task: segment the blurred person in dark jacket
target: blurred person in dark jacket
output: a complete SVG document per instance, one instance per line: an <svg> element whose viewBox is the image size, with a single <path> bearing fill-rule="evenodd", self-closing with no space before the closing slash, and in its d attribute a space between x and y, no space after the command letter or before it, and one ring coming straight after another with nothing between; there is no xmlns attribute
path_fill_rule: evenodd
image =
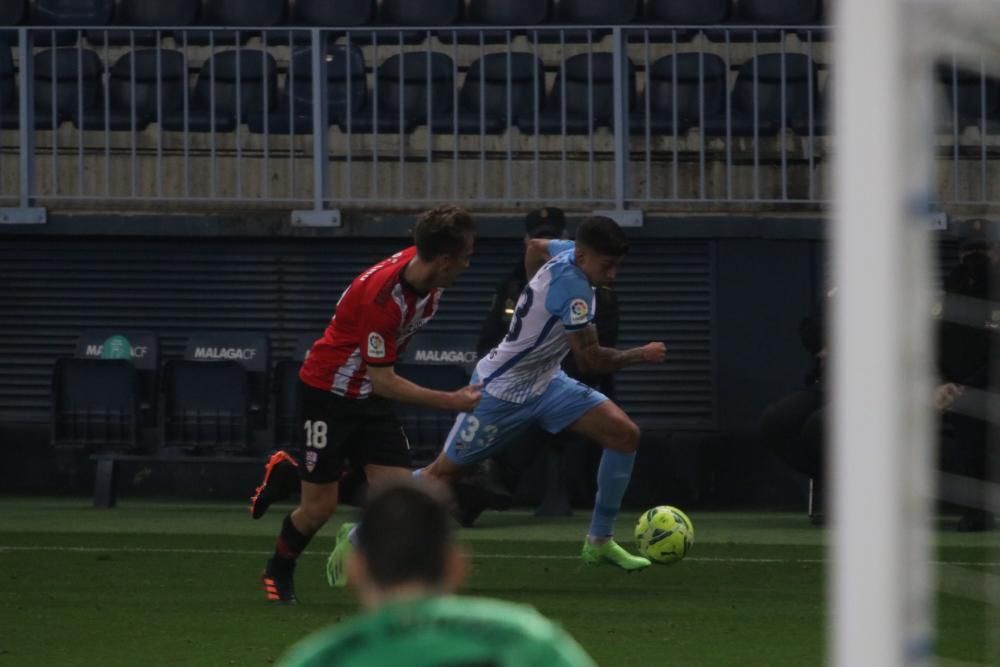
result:
<svg viewBox="0 0 1000 667"><path fill-rule="evenodd" d="M563 440L574 436L570 434L552 435L538 429L526 434L520 446L507 449L495 459L487 459L453 488L457 504L455 516L463 526L471 526L484 509L506 509L512 501L512 491L539 455L549 447L563 449ZM507 333L518 299L530 279L522 257L498 285L494 293L489 311L483 323L477 345L478 356L483 357L499 344ZM602 287L595 290L596 305L595 324L600 345L610 347L617 346L619 323L619 306L616 293L612 288ZM525 242L534 239L561 239L567 236L565 212L555 207L546 207L529 212L525 219ZM567 355L562 367L568 375L598 389L608 397L614 396L614 375L592 376L580 372L572 355ZM582 467L596 467L601 449L595 446L574 448L583 458ZM582 479L592 480L593 474L583 474Z"/></svg>

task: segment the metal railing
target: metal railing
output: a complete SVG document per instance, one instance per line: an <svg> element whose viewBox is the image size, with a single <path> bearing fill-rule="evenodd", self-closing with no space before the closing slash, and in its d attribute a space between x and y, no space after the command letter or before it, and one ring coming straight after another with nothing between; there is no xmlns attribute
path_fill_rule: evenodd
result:
<svg viewBox="0 0 1000 667"><path fill-rule="evenodd" d="M554 203L573 208L677 208L818 207L828 200L824 179L828 150L826 44L816 26L574 26L527 28L523 26L313 29L166 27L154 30L116 27L18 27L9 68L0 53L0 202L24 210L36 205L114 208L244 206L323 211L344 207L411 207L449 200L498 210ZM977 138L960 132L958 91L965 82L955 70L950 139L941 154L951 168L943 171L942 201L988 204L998 199L989 171L992 155L985 73L982 77L982 121ZM977 192L968 187L967 170L977 168Z"/></svg>

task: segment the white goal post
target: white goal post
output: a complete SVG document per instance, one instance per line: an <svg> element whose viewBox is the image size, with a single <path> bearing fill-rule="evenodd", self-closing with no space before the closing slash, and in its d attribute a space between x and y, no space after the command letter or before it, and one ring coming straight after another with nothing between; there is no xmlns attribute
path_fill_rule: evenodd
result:
<svg viewBox="0 0 1000 667"><path fill-rule="evenodd" d="M834 47L835 123L834 208L831 227L835 296L831 351L833 360L832 483L833 530L830 537L829 662L839 667L897 667L931 664L934 660L933 621L934 605L931 530L933 516L933 419L930 408L932 369L930 304L932 267L927 215L936 193L933 166L933 69L936 56L954 56L979 68L981 61L1000 72L1000 2L993 0L837 0Z"/></svg>

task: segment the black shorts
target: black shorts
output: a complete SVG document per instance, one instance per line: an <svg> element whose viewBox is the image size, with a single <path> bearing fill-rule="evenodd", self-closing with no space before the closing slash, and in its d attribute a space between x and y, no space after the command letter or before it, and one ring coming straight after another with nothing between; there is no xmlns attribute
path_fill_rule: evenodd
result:
<svg viewBox="0 0 1000 667"><path fill-rule="evenodd" d="M300 433L303 443L299 468L300 476L303 481L320 484L338 481L347 461L355 470L361 470L367 464L410 468L411 464L409 444L393 409L391 402L375 395L364 399L348 399L300 382L301 388L303 424Z"/></svg>

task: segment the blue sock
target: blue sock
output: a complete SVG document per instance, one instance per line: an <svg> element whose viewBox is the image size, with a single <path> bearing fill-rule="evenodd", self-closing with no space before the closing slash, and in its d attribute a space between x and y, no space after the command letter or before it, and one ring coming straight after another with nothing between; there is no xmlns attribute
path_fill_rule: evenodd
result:
<svg viewBox="0 0 1000 667"><path fill-rule="evenodd" d="M625 492L629 483L635 458L635 452L628 454L605 448L602 455L597 476L598 488L589 533L590 537L610 537L613 533L613 527Z"/></svg>

